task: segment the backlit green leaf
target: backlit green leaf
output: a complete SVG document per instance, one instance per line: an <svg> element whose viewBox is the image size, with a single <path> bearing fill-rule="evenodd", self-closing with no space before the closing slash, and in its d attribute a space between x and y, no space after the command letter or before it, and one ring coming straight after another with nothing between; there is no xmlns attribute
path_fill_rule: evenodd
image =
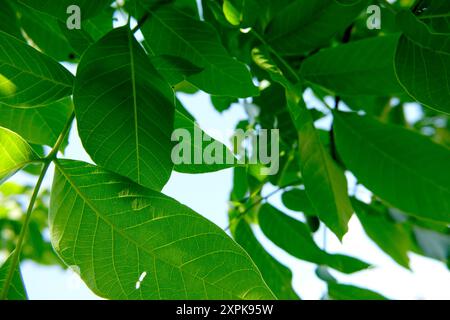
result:
<svg viewBox="0 0 450 320"><path fill-rule="evenodd" d="M25 166L39 159L38 157L32 149L29 144L24 141L20 136L6 128L0 127L0 183L2 183L12 175Z"/></svg>
<svg viewBox="0 0 450 320"><path fill-rule="evenodd" d="M426 106L445 113L450 114L450 85L450 34L436 34L431 32L426 25L417 19L411 13L403 12L399 14L398 22L404 32L398 43L395 60L395 68L398 79L406 91L418 101Z"/></svg>
<svg viewBox="0 0 450 320"><path fill-rule="evenodd" d="M402 93L403 89L398 82L394 70L393 61L398 40L398 35L390 35L376 37L353 42L335 47L323 50L309 58L302 64L301 75L307 80L320 85L339 94L346 95L396 95Z"/></svg>
<svg viewBox="0 0 450 320"><path fill-rule="evenodd" d="M283 8L275 17L268 27L266 34L267 39L270 45L283 55L298 55L327 44L333 36L341 32L361 13L367 8L367 0L295 0Z"/></svg>
<svg viewBox="0 0 450 320"><path fill-rule="evenodd" d="M353 212L347 192L347 182L343 171L339 168L321 142L318 132L314 126L310 111L304 106L299 106L300 112L298 119L299 125L300 161L301 170L307 194L319 218L341 239L347 231L347 225Z"/></svg>
<svg viewBox="0 0 450 320"><path fill-rule="evenodd" d="M298 296L292 288L292 272L286 267L281 264L268 253L261 245L255 237L250 227L244 219L241 219L235 228L234 233L234 237L237 243L241 245L248 253L260 270L266 282L277 297L277 298L285 300L295 300L300 298Z"/></svg>
<svg viewBox="0 0 450 320"><path fill-rule="evenodd" d="M0 103L0 126L13 130L19 134L27 141L35 144L52 146L56 143L57 139L69 118L73 110L73 105L70 98L63 98L63 99L49 104L41 105L37 105L26 108L17 107L6 105Z"/></svg>
<svg viewBox="0 0 450 320"><path fill-rule="evenodd" d="M202 72L189 76L187 80L202 90L210 94L237 97L245 97L257 95L259 90L253 85L250 73L244 64L230 57L220 42L219 35L208 23L196 20L177 10L166 8L162 8L152 12L149 19L142 28L146 45L152 55L176 55L189 61L193 64L204 69Z"/></svg>
<svg viewBox="0 0 450 320"><path fill-rule="evenodd" d="M72 93L73 76L63 67L55 61L32 48L25 43L5 33L0 31L0 103L10 105L19 106L24 108L56 101Z"/></svg>
<svg viewBox="0 0 450 320"><path fill-rule="evenodd" d="M360 183L364 185L376 195L391 205L396 207L407 213L420 217L446 223L450 223L450 172L447 167L450 162L450 150L446 147L436 144L427 138L409 130L398 126L382 123L369 117L362 117L352 113L335 113L335 133L337 150L346 166L357 178Z"/></svg>
<svg viewBox="0 0 450 320"><path fill-rule="evenodd" d="M410 236L410 231L402 223L396 223L393 219L389 218L386 214L366 204L356 200L352 201L352 203L356 214L368 236L384 251L389 255L397 262L404 267L409 268L409 259L407 253L411 249Z"/></svg>
<svg viewBox="0 0 450 320"><path fill-rule="evenodd" d="M97 164L128 177L137 182L150 188L161 189L167 181L172 171L170 136L173 128L174 114L173 93L169 85L162 80L153 67L141 46L135 39L127 26L114 30L88 49L78 67L74 93L74 101L79 133L85 149Z"/></svg>
<svg viewBox="0 0 450 320"><path fill-rule="evenodd" d="M6 300L27 300L27 294L25 289L19 267L14 272L11 283L9 285L8 291L6 295ZM3 292L6 278L7 278L11 269L12 255L10 255L4 263L0 267L0 296L3 296Z"/></svg>
<svg viewBox="0 0 450 320"><path fill-rule="evenodd" d="M264 282L260 273L247 254L219 228L201 216L174 200L160 193L140 186L124 178L91 165L74 161L57 161L50 211L50 229L53 246L60 256L68 265L77 266L83 280L99 296L112 299L274 299L273 295Z"/></svg>
<svg viewBox="0 0 450 320"><path fill-rule="evenodd" d="M320 249L314 241L311 235L309 228L303 223L290 217L268 204L264 204L260 209L259 214L259 223L264 234L276 244L290 254L300 259L321 265L325 265L345 273L353 273L368 268L369 265L355 258L338 254L330 254Z"/></svg>

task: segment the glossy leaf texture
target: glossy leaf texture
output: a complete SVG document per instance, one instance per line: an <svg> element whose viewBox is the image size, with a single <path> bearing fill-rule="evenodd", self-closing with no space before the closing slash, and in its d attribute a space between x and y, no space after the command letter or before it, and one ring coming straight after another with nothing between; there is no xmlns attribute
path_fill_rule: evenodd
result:
<svg viewBox="0 0 450 320"><path fill-rule="evenodd" d="M56 101L71 94L72 93L73 77L66 69L55 61L39 52L21 41L5 33L0 31L0 103L15 106L19 106L24 108Z"/></svg>
<svg viewBox="0 0 450 320"><path fill-rule="evenodd" d="M275 298L264 282L260 273L248 255L219 228L201 216L174 200L158 192L140 186L127 179L89 164L66 160L57 162L52 194L50 213L50 230L53 246L67 265L78 267L82 278L97 295L111 299L270 299Z"/></svg>
<svg viewBox="0 0 450 320"><path fill-rule="evenodd" d="M440 34L434 33L423 23L408 12L402 12L398 14L398 23L404 32L398 43L395 60L395 68L398 79L407 92L418 101L431 108L445 113L450 114L450 45L450 34Z"/></svg>
<svg viewBox="0 0 450 320"><path fill-rule="evenodd" d="M385 124L366 116L359 116L353 113L345 113L339 112L335 114L335 131L336 145L338 152L346 166L356 177L360 183L364 185L377 196L393 206L398 208L407 213L427 219L445 223L450 223L450 174L448 167L450 160L450 150L446 147L435 143L426 137L407 129L395 125Z"/></svg>
<svg viewBox="0 0 450 320"><path fill-rule="evenodd" d="M6 128L0 127L0 183L2 183L12 175L25 166L39 159L39 158L28 143L15 133Z"/></svg>
<svg viewBox="0 0 450 320"><path fill-rule="evenodd" d="M128 177L138 183L148 187L161 190L171 175L173 164L171 158L171 136L174 120L173 92L169 85L159 76L142 48L126 26L112 31L88 49L78 67L74 91L74 102L80 138L86 150L94 161L101 166Z"/></svg>
<svg viewBox="0 0 450 320"><path fill-rule="evenodd" d="M73 106L71 98L67 97L58 101L42 105L35 105L31 107L24 108L7 105L0 103L0 125L16 132L28 142L41 145L53 146L56 142L59 135L63 129L73 110Z"/></svg>
<svg viewBox="0 0 450 320"><path fill-rule="evenodd" d="M325 45L337 34L345 30L360 13L367 8L367 0L296 0L287 5L277 14L269 25L266 31L266 37L270 45L276 49L281 55L299 55Z"/></svg>
<svg viewBox="0 0 450 320"><path fill-rule="evenodd" d="M15 269L13 275L12 280L9 285L8 291L5 297L3 296L5 287L5 281L9 274L11 268L12 256L11 254L6 260L0 267L0 296L6 298L6 300L26 300L28 299L26 290L23 282L21 273L19 268Z"/></svg>
<svg viewBox="0 0 450 320"><path fill-rule="evenodd" d="M355 258L338 254L330 254L320 249L314 241L311 235L309 228L302 222L288 216L269 204L265 204L260 208L258 217L261 228L263 232L270 240L290 254L300 259L322 265L326 265L344 273L352 273L363 270L369 267L368 264Z"/></svg>
<svg viewBox="0 0 450 320"><path fill-rule="evenodd" d="M237 243L240 245L246 250L261 272L266 282L278 299L289 300L295 300L300 298L298 296L292 288L292 272L286 267L281 264L266 251L255 236L249 224L243 219L241 219L234 228L233 236Z"/></svg>
<svg viewBox="0 0 450 320"><path fill-rule="evenodd" d="M210 94L243 98L258 95L259 91L254 85L249 71L244 64L231 57L221 43L218 33L212 26L205 22L199 21L175 9L169 8L161 8L155 11L151 11L149 19L142 28L146 46L151 55L176 55L189 61L194 65L204 70L187 78L188 81L200 89Z"/></svg>
<svg viewBox="0 0 450 320"><path fill-rule="evenodd" d="M323 50L309 58L302 64L301 75L304 79L324 87L341 95L397 95L404 92L398 81L394 70L393 61L397 44L399 37L398 35L389 35L370 38L341 45L331 48Z"/></svg>
<svg viewBox="0 0 450 320"><path fill-rule="evenodd" d="M353 212L347 191L347 181L343 171L334 161L328 151L321 142L319 134L317 130L314 126L312 117L310 111L304 106L300 106L300 113L298 117L299 127L300 165L306 191L315 211L322 221L341 239L348 230L347 224Z"/></svg>

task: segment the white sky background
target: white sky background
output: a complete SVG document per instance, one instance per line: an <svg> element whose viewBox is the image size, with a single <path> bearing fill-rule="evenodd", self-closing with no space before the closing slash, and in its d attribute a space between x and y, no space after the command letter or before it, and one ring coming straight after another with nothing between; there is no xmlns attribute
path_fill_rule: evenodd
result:
<svg viewBox="0 0 450 320"><path fill-rule="evenodd" d="M392 299L450 299L450 274L444 264L410 253L412 271L407 270L397 264L377 247L365 234L355 215L350 222L349 231L341 244L331 232L327 232L327 250L354 256L372 264L374 268L351 275L347 275L331 270L332 274L341 282L372 289ZM232 169L215 173L195 175L173 173L163 192L176 199L225 229L228 225L227 211L229 195L232 185ZM22 266L23 275L30 299L93 299L97 298L72 271L56 267L43 267L31 262L24 262ZM181 95L180 99L197 120L202 128L212 136L228 134L239 121L247 117L241 106L235 105L229 110L221 114L214 110L206 94L200 93L195 95ZM293 258L267 240L256 227L257 235L274 256L294 272L293 284L296 291L304 299L320 299L326 290L325 284L317 278L314 272L316 265ZM78 138L75 127L71 133L69 146L66 152L66 158L91 161L84 151ZM269 202L289 213L281 204L281 194L277 194ZM323 240L323 229L316 232L316 241L321 247ZM52 176L51 169L45 181L45 186L50 186ZM26 178L20 174L16 179L23 183ZM330 119L322 120L321 126L326 126ZM314 102L311 97L306 96L307 100ZM263 191L267 193L273 189L269 188Z"/></svg>

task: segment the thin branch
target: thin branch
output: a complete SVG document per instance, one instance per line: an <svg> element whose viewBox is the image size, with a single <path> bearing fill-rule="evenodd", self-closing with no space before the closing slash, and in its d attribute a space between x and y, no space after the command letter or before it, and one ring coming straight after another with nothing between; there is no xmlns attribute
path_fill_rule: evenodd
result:
<svg viewBox="0 0 450 320"><path fill-rule="evenodd" d="M299 180L284 186L280 187L266 195L266 196L262 197L253 203L244 211L237 216L232 219L229 224L224 230L227 231L230 229L232 224L238 220L242 219L242 218L254 208L258 205L267 200L279 192L284 190L289 187L293 186L301 182L301 180Z"/></svg>
<svg viewBox="0 0 450 320"><path fill-rule="evenodd" d="M15 271L18 266L23 245L29 226L33 209L45 176L51 163L56 157L57 153L70 129L75 115L72 113L64 128L51 151L47 157L42 160L44 160L44 164L35 187L28 206L25 218L16 247L13 253L10 268L4 282L4 285L0 295L0 300L6 300Z"/></svg>

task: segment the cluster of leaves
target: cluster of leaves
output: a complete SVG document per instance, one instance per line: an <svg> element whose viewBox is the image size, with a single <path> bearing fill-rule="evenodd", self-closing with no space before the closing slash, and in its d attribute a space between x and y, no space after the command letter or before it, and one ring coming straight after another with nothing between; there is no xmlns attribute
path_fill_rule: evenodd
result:
<svg viewBox="0 0 450 320"><path fill-rule="evenodd" d="M449 263L450 228L450 145L448 115L450 111L450 3L445 0L405 0L394 2L363 0L202 0L200 11L196 0L130 0L112 3L108 0L0 0L0 182L22 169L39 176L35 190L13 184L2 185L0 215L3 248L9 256L0 269L1 298L14 299L27 298L18 263L22 259L76 266L86 284L100 297L118 299L299 299L292 287L292 272L271 256L254 235L255 225L275 244L294 257L317 264L317 275L328 284L328 297L336 299L383 299L372 291L338 283L327 268L349 274L368 268L369 264L353 257L329 253L318 246L312 237L322 223L342 240L354 212L370 238L399 264L408 268L410 251ZM175 128L198 129L196 122L177 98L176 92L194 93L200 90L209 94L216 109L222 113L241 98L259 110L236 128L280 129L280 172L273 176L262 176L259 164L234 167L234 186L230 196L230 230L233 238L194 211L161 193L173 170L185 173L206 173L231 167L227 164L173 165L171 134ZM83 146L96 165L58 158L75 117ZM269 184L277 187L286 208L298 213L296 219L273 207L262 190ZM349 192L345 172L351 172L372 194L371 203L361 201L357 192ZM368 30L366 10L371 3L382 6L382 30ZM75 4L81 8L81 29L70 30L66 25L68 6ZM411 124L404 115L407 103L419 102L420 119ZM38 192L51 162L56 166L51 191ZM334 119L330 130L317 129L315 122L329 115ZM129 16L127 25L112 28L117 13ZM201 146L191 143L193 154L219 142L212 139ZM305 91L323 106L306 105L303 98ZM77 64L76 78L61 63ZM48 227L54 255L44 235ZM51 197L48 216L46 205L49 192ZM25 210L24 198L31 199ZM327 105L333 96L334 106ZM140 30L144 38L135 36ZM133 19L139 23L131 28Z"/></svg>

